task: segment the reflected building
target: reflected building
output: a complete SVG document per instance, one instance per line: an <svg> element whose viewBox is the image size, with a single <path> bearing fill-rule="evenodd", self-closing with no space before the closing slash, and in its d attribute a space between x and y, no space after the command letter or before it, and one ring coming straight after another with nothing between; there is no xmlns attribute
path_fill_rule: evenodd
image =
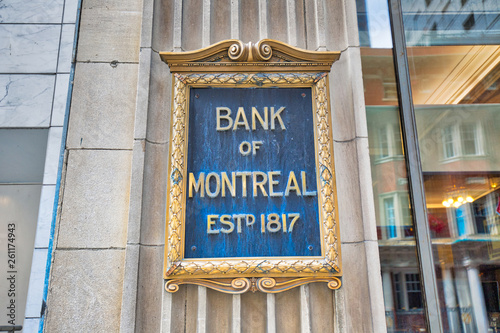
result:
<svg viewBox="0 0 500 333"><path fill-rule="evenodd" d="M500 75L498 33L500 28L498 3L494 1L403 1L403 14L413 101L416 119L428 217L428 225L431 234L443 328L447 332L482 332L482 328L493 332L500 328L499 286L500 278L500 218L499 211L500 153L499 147L500 106L499 81ZM405 332L426 328L421 282L417 258L414 227L409 199L405 157L401 137L397 89L391 48L374 48L367 44L361 50L376 214L388 330L392 332ZM358 18L365 16L370 20L370 13L362 13L358 11Z"/></svg>

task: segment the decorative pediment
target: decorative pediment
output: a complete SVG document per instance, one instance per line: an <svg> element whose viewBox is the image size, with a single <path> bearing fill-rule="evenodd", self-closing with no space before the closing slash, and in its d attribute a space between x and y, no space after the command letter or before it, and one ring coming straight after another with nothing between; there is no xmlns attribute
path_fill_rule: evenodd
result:
<svg viewBox="0 0 500 333"><path fill-rule="evenodd" d="M161 59L169 65L171 72L175 73L188 72L265 72L329 72L332 65L340 56L340 52L312 51L300 49L272 39L264 39L256 43L249 42L245 43L234 39L220 42L199 50L186 52L160 52Z"/></svg>

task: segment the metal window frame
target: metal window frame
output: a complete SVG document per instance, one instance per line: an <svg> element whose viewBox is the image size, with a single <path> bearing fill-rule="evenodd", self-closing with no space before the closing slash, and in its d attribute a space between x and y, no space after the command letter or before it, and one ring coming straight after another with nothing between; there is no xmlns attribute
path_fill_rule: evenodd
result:
<svg viewBox="0 0 500 333"><path fill-rule="evenodd" d="M422 168L420 158L416 122L412 96L403 20L401 0L389 0L389 11L393 43L393 51L398 94L401 125L404 141L406 164L409 181L409 188L412 211L416 233L417 253L421 278L427 322L427 329L431 332L443 332L439 302L439 299L429 226L427 222L427 213Z"/></svg>

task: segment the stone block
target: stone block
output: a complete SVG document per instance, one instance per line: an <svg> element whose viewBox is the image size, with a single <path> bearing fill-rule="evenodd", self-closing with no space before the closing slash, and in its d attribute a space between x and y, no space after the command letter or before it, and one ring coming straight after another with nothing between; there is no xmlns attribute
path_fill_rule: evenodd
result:
<svg viewBox="0 0 500 333"><path fill-rule="evenodd" d="M345 297L344 309L346 313L346 321L345 325L349 328L346 332L374 332L371 324L371 320L366 320L371 317L371 304L367 301L370 297L370 292L368 280L369 278L366 267L367 263L366 256L366 251L364 242L358 243L342 243L343 277L343 283L342 287Z"/></svg>
<svg viewBox="0 0 500 333"><path fill-rule="evenodd" d="M358 138L356 141L358 161L359 184L360 188L360 202L362 207L361 209L364 232L364 240L377 240L376 222L378 218L376 215L375 207L375 203L373 193L373 184L372 180L370 160L368 142L368 138Z"/></svg>
<svg viewBox="0 0 500 333"><path fill-rule="evenodd" d="M139 249L140 247L137 243L132 245L128 244L126 248L123 290L121 305L120 333L131 333L135 332L135 326L137 302L137 293L139 270Z"/></svg>
<svg viewBox="0 0 500 333"><path fill-rule="evenodd" d="M338 221L340 224L340 234L342 242L355 242L363 240L363 235L362 204L360 201L360 190L358 164L357 150L355 140L348 142L334 142L335 167L337 191L338 209Z"/></svg>
<svg viewBox="0 0 500 333"><path fill-rule="evenodd" d="M138 286L137 294L136 329L137 332L160 332L162 315L161 311L162 305L163 293L166 292L163 287L163 262L164 246L140 246Z"/></svg>
<svg viewBox="0 0 500 333"><path fill-rule="evenodd" d="M333 64L329 77L330 100L332 116L332 133L334 140L341 141L345 141L352 140L356 135L356 120L354 112L352 85L352 77L350 72L349 61L350 54L346 52L342 52L340 59Z"/></svg>
<svg viewBox="0 0 500 333"><path fill-rule="evenodd" d="M57 246L64 248L94 248L125 247L128 217L131 167L132 153L128 151L80 150L69 151L66 177L64 187L64 193Z"/></svg>
<svg viewBox="0 0 500 333"><path fill-rule="evenodd" d="M118 332L120 324L120 309L122 294L124 258L125 250L80 250L72 251L56 250L53 261L48 297L45 327L45 332L100 332Z"/></svg>
<svg viewBox="0 0 500 333"><path fill-rule="evenodd" d="M136 104L137 75L138 65L134 64L118 64L113 67L108 64L98 63L79 63L76 68L72 105L70 113L69 126L67 141L67 148L98 148L131 149L133 144L134 116Z"/></svg>
<svg viewBox="0 0 500 333"><path fill-rule="evenodd" d="M144 161L146 140L135 140L134 145L132 162L130 198L129 219L127 231L127 244L137 244L140 242L141 226L142 203L144 172Z"/></svg>
<svg viewBox="0 0 500 333"><path fill-rule="evenodd" d="M146 150L144 170L144 187L148 190L143 192L143 197L141 231L141 244L154 245L164 245L165 220L166 214L166 193L167 179L168 144L155 144L146 142Z"/></svg>
<svg viewBox="0 0 500 333"><path fill-rule="evenodd" d="M79 62L92 61L96 61L109 62L113 61L124 62L138 62L139 58L139 52L142 12L142 1L128 0L113 0L104 2L97 0L89 0L83 2L80 26L80 30L77 59Z"/></svg>
<svg viewBox="0 0 500 333"><path fill-rule="evenodd" d="M174 1L154 1L153 29L152 42L152 47L156 52L165 51L173 51L174 9Z"/></svg>
<svg viewBox="0 0 500 333"><path fill-rule="evenodd" d="M151 61L151 73L149 87L149 98L147 120L147 129L146 136L149 141L157 143L164 143L168 142L170 133L169 129L171 117L171 108L172 80L168 65L161 61L160 56L153 51Z"/></svg>
<svg viewBox="0 0 500 333"><path fill-rule="evenodd" d="M136 108L134 131L134 139L142 139L146 138L147 123L149 100L151 66L152 48L141 48L140 57L138 79L137 89ZM158 57L157 53L153 53L153 55ZM168 108L164 112L168 113Z"/></svg>

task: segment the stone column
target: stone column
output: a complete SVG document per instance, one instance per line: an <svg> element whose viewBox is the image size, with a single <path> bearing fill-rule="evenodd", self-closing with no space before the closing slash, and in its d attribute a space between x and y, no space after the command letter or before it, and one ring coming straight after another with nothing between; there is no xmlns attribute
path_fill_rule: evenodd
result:
<svg viewBox="0 0 500 333"><path fill-rule="evenodd" d="M477 327L477 332L487 332L489 327L488 320L485 303L483 291L479 275L479 270L475 267L467 267L467 275L469 280L469 284L470 292L474 315Z"/></svg>
<svg viewBox="0 0 500 333"><path fill-rule="evenodd" d="M445 301L450 332L460 332L460 321L458 308L453 281L453 277L450 268L443 268L442 273L443 284Z"/></svg>
<svg viewBox="0 0 500 333"><path fill-rule="evenodd" d="M468 282L467 273L464 268L455 268L455 282L459 304L461 324L462 326L462 332L467 333L472 332L476 332L473 326L472 315L472 305Z"/></svg>
<svg viewBox="0 0 500 333"><path fill-rule="evenodd" d="M393 298L391 273L387 271L382 272L383 291L385 308L385 312L387 327L387 332L393 332L395 325L394 320L395 322L394 309L394 300Z"/></svg>

